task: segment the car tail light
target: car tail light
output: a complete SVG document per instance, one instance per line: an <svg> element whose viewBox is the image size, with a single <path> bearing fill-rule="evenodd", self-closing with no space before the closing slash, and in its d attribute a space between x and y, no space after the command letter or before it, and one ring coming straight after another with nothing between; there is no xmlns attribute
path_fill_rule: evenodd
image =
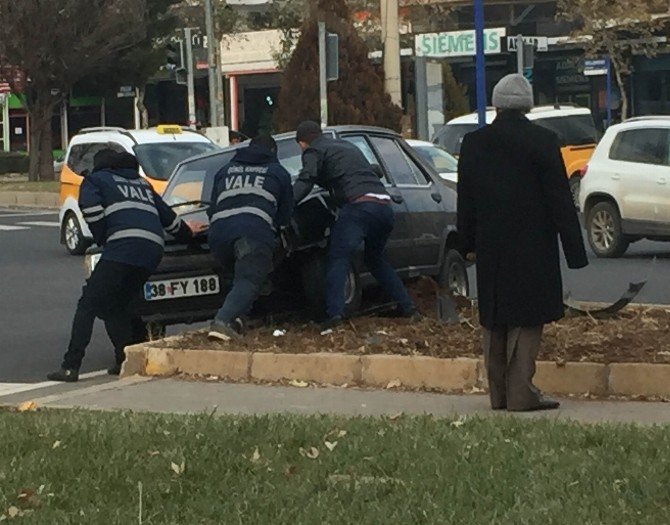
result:
<svg viewBox="0 0 670 525"><path fill-rule="evenodd" d="M584 178L586 175L588 171L589 166L587 164L579 170L579 174L580 178Z"/></svg>

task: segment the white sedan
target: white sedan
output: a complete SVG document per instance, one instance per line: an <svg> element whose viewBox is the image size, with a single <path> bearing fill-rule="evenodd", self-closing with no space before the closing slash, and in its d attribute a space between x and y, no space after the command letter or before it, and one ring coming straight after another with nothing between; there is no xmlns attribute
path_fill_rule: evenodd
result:
<svg viewBox="0 0 670 525"><path fill-rule="evenodd" d="M407 140L407 143L428 163L436 170L442 179L456 183L458 178L457 171L458 165L458 161L442 147L430 142L418 140Z"/></svg>

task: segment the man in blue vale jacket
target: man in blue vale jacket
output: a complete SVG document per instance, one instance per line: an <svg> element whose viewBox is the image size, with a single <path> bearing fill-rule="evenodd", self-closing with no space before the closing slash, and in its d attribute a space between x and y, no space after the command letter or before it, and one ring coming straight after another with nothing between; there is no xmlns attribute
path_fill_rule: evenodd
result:
<svg viewBox="0 0 670 525"><path fill-rule="evenodd" d="M114 346L116 364L107 371L112 375L118 375L125 357L124 348L134 342L131 314L128 310L129 303L140 293L145 282L161 261L164 247L164 231L186 242L192 238L192 231L154 191L146 180L140 176L137 159L131 154L105 149L95 155L93 172L85 178L80 191L79 206L97 244L103 247L102 256L84 287L75 315L70 343L60 369L46 376L52 381L76 382L84 355L91 338L95 317L104 319L107 332Z"/></svg>
<svg viewBox="0 0 670 525"><path fill-rule="evenodd" d="M216 175L210 202L209 215L210 219L209 244L213 253L224 266L235 268L232 287L211 326L209 334L210 339L227 341L241 337L242 319L249 313L273 267L273 256L277 243L279 229L288 225L292 214L293 198L290 175L281 165L277 158L275 140L267 136L261 136L252 140L249 146L239 150L230 163L222 168Z"/></svg>

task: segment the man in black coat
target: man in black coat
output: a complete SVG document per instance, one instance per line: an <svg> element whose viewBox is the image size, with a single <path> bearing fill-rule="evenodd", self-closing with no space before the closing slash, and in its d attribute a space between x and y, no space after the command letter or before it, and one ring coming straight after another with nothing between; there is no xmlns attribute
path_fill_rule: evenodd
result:
<svg viewBox="0 0 670 525"><path fill-rule="evenodd" d="M488 376L492 408L516 411L558 408L559 402L543 398L532 382L544 324L559 320L564 315L562 281L559 256L558 236L561 241L568 266L574 269L585 267L588 263L578 218L572 199L557 137L554 133L530 122L525 116L533 104L532 87L523 76L514 74L503 78L494 90L492 99L499 115L492 124L467 135L463 141L459 163L458 200L458 227L464 242L464 250L469 260L476 260L480 321L484 329L483 347Z"/></svg>

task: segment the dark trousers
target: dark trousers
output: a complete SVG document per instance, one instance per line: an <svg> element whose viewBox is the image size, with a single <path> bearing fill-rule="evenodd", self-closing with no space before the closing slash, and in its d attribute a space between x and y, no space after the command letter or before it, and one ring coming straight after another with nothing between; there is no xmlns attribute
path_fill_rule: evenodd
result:
<svg viewBox="0 0 670 525"><path fill-rule="evenodd" d="M370 202L346 204L341 208L338 218L331 231L326 280L326 289L327 314L330 318L343 316L345 308L345 288L346 278L357 250L364 244L364 262L368 269L385 291L398 304L403 312L411 311L414 306L402 282L386 258L384 252L388 240L394 226L394 214L390 205Z"/></svg>
<svg viewBox="0 0 670 525"><path fill-rule="evenodd" d="M260 293L262 287L273 267L273 248L266 243L246 237L242 237L231 242L212 247L213 252L224 267L234 267L234 274L232 286L221 308L217 314L215 320L228 325L237 318L248 315Z"/></svg>
<svg viewBox="0 0 670 525"><path fill-rule="evenodd" d="M125 357L124 348L135 342L136 330L133 329L133 321L128 309L129 304L141 291L151 272L144 268L110 261L100 260L84 287L74 318L70 343L62 364L63 368L79 370L91 337L94 323L96 317L104 320L107 333L113 345L117 364L123 363Z"/></svg>
<svg viewBox="0 0 670 525"><path fill-rule="evenodd" d="M543 326L536 327L513 327L499 328L493 331L485 329L483 339L483 348L488 378L491 406L496 409L506 408L510 410L527 410L538 406L542 398L539 390L534 386L533 379L536 369L535 361L540 347Z"/></svg>

